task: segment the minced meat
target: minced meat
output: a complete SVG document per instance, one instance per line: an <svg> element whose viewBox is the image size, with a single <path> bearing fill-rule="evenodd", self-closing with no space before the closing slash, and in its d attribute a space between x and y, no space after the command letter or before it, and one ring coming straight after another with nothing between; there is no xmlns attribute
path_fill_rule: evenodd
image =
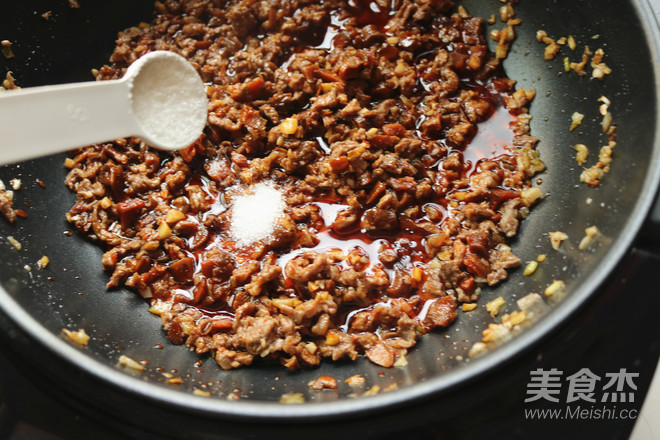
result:
<svg viewBox="0 0 660 440"><path fill-rule="evenodd" d="M66 218L81 232L106 247L102 267L111 274L107 287L128 286L151 298L153 312L160 316L169 340L212 355L223 369L236 368L263 359L277 360L289 369L316 366L324 359L354 359L361 355L387 368L424 333L452 324L459 302L476 302L481 286L498 283L520 262L507 245L528 208L521 196L533 175L544 168L535 150L537 139L529 135L527 103L534 93L514 90L485 43L482 19L452 12L451 1L309 0L169 0L157 3L154 22L121 32L109 64L99 69L97 80L119 79L131 63L151 50L171 50L188 58L207 85L209 100L208 124L200 140L175 154L153 151L138 139L122 139L81 149L71 161L66 184L78 197ZM232 200L262 181L280 191L286 204L269 237L243 247L231 234ZM506 146L475 145L481 122L503 118Z"/></svg>

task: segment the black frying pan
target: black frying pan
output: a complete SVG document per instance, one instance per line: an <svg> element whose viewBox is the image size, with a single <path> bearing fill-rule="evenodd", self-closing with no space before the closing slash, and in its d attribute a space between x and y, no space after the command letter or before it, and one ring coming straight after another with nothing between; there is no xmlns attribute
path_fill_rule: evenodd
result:
<svg viewBox="0 0 660 440"><path fill-rule="evenodd" d="M445 334L429 334L408 355L409 366L385 370L362 359L355 363L325 363L318 369L290 373L274 365L222 372L211 358L201 358L167 342L158 318L149 314L145 303L134 292L104 289L108 276L101 271L101 250L76 234L63 218L75 198L64 186L64 154L0 168L0 178L5 182L20 176L24 187L16 193L17 205L30 215L11 226L0 220L0 324L5 344L22 367L63 399L94 412L109 414L121 425L132 425L174 436L233 438L238 437L287 437L304 434L294 429L297 424L308 423L324 427L316 436L327 437L360 427L363 432L387 432L390 422L404 414L410 422L426 415L426 402L439 402L440 408L464 405L469 382L494 378L590 303L619 261L624 258L647 216L658 186L658 54L658 35L650 8L644 0L610 2L521 0L516 10L523 23L504 69L521 87L537 89L537 96L531 108L533 134L541 138L539 148L548 170L541 175L541 189L549 195L526 220L512 246L524 263L546 252L549 257L530 278L515 270L507 282L483 292L480 305L502 294L512 312L516 300L531 292L541 292L555 279L565 280L569 294L529 329L484 357L467 361L467 351L492 319L482 308L460 318ZM92 79L89 70L106 63L117 31L151 18L152 2L119 1L109 2L80 1L80 10L43 0L5 4L0 19L1 38L14 41L15 59L0 58L0 73L11 69L21 87ZM534 37L537 29L545 29L551 37L574 35L580 46L603 47L612 73L603 82L562 73L561 57L548 63L542 59L543 47ZM581 184L571 145L580 142L591 146L592 156L606 140L600 132L597 97L609 97L619 139L611 171L596 190ZM369 397L353 398L342 380L355 374L365 375L368 387L396 385L397 389ZM62 328L84 328L92 337L89 346L81 350L58 337ZM312 392L306 384L320 375L333 375L341 383L337 392ZM140 375L131 375L114 367L121 354L149 363ZM499 2L467 0L460 2L473 14L487 17L500 6ZM583 252L576 249L586 227L596 225L603 234ZM562 230L571 237L560 252L551 251L547 231ZM283 393L302 392L308 401L303 405L284 405L277 403ZM580 135L567 131L574 110L587 115ZM185 379L177 388L164 383L163 370ZM211 398L192 395L193 390L211 382ZM36 270L36 261L44 254L52 261L45 270ZM20 252L10 246L5 237L12 235L24 245ZM52 18L45 22L40 14L51 10ZM226 400L230 392L240 396L240 401ZM364 431L365 421L379 420Z"/></svg>

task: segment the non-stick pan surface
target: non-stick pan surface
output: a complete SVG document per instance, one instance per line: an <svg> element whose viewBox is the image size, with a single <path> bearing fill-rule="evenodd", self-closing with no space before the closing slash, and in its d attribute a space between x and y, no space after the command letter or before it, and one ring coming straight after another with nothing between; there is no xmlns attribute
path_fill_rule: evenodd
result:
<svg viewBox="0 0 660 440"><path fill-rule="evenodd" d="M408 367L383 369L361 359L354 363L324 363L320 368L291 373L278 366L260 365L233 371L222 371L210 357L202 358L168 342L157 317L147 313L148 305L134 293L123 289L106 291L107 274L101 271L101 250L78 235L63 217L76 198L64 186L64 154L0 168L0 180L21 179L23 188L16 192L16 205L30 215L12 226L0 221L0 323L4 339L24 368L37 373L34 379L58 391L63 399L113 414L124 423L157 422L160 430L174 432L173 423L195 416L201 424L187 432L202 431L219 421L225 428L247 422L327 422L340 419L346 421L420 404L433 398L451 405L468 382L511 366L517 357L557 329L581 307L589 307L589 301L629 249L644 220L655 195L659 177L657 108L658 96L658 38L649 6L642 0L608 2L607 6L597 0L569 1L521 0L515 11L524 22L516 28L517 38L504 69L521 86L538 92L532 106L532 134L542 139L538 148L547 167L537 183L547 196L532 212L511 246L524 263L544 253L548 258L530 278L518 270L497 287L484 290L478 310L461 316L446 332L427 335L408 355ZM90 69L107 62L117 31L151 18L152 1L97 2L80 0L79 10L45 1L9 3L0 16L1 38L13 41L14 59L0 59L0 73L10 69L21 87L91 79ZM515 310L515 301L531 292L542 292L554 279L566 282L568 295L530 328L488 355L471 360L466 353L492 319L482 304L501 295L508 301L503 312ZM573 34L579 49L565 54L578 61L583 45L604 49L612 73L601 81L563 72L562 56L550 62L543 61L543 46L534 36L539 28L556 38ZM618 138L611 171L595 189L578 182L581 168L575 163L572 144L588 144L593 158L608 138L601 133L598 97L609 98ZM356 399L343 379L361 373L366 379L365 391L373 386L391 390ZM59 336L62 329L84 328L92 338L87 348L74 347ZM460 2L472 14L486 17L497 12L500 2L467 0ZM334 376L340 384L337 392L313 392L306 384L321 375ZM130 374L115 367L121 354L145 363L146 367L140 374ZM602 234L583 251L577 247L587 227L596 225ZM549 231L565 231L570 237L558 252L550 249ZM286 393L304 393L306 404L284 406L277 401ZM584 125L569 133L570 117L576 111L586 115ZM164 371L184 380L180 386L167 385ZM51 260L47 268L38 270L37 261L45 254ZM23 243L20 251L8 244L8 235ZM193 395L194 389L210 390L211 398ZM51 10L49 21L40 15Z"/></svg>

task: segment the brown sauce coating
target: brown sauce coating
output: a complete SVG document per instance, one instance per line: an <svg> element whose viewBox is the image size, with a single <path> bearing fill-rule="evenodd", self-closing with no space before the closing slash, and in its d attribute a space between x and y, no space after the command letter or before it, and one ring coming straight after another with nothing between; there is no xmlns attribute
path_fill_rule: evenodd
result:
<svg viewBox="0 0 660 440"><path fill-rule="evenodd" d="M238 368L260 358L277 359L289 369L316 366L324 359L356 358L361 353L378 365L388 367L425 332L452 324L458 302L476 302L481 285L500 283L520 261L506 245L528 208L520 194L529 188L531 176L543 169L529 131L525 95L516 92L487 48L480 19L452 14L450 1L397 0L390 10L390 1L230 1L171 0L156 3L157 13L153 23L121 32L109 64L99 70L99 80L121 77L129 64L148 51L166 48L186 56L206 83L210 101L208 126L199 141L176 154L156 153L134 138L85 148L74 157L66 184L79 196L67 217L81 232L107 246L102 263L111 276L107 287L127 286L152 295L152 311L160 315L169 339L202 353L211 352L222 368ZM255 183L271 181L283 194L287 206L269 238L241 247L230 233L233 199Z"/></svg>

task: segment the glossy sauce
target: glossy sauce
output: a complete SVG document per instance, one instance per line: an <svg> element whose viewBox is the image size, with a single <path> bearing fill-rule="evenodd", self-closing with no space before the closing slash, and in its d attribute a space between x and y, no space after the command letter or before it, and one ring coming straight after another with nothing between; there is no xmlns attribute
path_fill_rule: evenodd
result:
<svg viewBox="0 0 660 440"><path fill-rule="evenodd" d="M391 14L389 10L382 7L376 2L372 0L348 0L348 11L355 17L356 23L360 26L375 25L381 28L387 24Z"/></svg>
<svg viewBox="0 0 660 440"><path fill-rule="evenodd" d="M336 232L331 226L340 211L346 209L347 205L325 201L311 202L318 207L324 223L316 232L318 243L313 247L293 249L279 253L277 263L283 270L289 261L307 251L321 252L331 250L340 250L345 255L358 249L368 256L371 265L365 270L370 271L375 267L382 269L391 277L398 269L410 274L413 267L425 267L432 257L426 251L426 241L428 233L418 230L402 229L390 232L367 232L358 226L346 231ZM511 150L514 136L511 125L516 119L516 115L509 112L503 105L507 93L498 93L491 83L482 84L468 78L463 83L491 103L492 111L485 120L479 123L466 147L448 146L443 132L434 139L425 138L418 129L415 135L423 141L436 141L447 149L447 153L459 152L464 166L461 177L466 179L478 171L479 163L485 159L512 157ZM240 248L226 233L209 230L210 237L203 246L191 253L195 261L195 273L199 275L202 257L205 251L217 247L235 256L237 268L253 260L253 249ZM376 2L369 0L350 0L348 10L354 14L355 20L359 25L373 25L386 32L385 26L391 15L390 10L382 9ZM333 14L325 32L315 45L297 47L279 68L287 69L297 53L309 49L330 51L340 37L347 18L339 18ZM208 216L222 214L227 208L221 194L214 194L209 190L207 177L198 176L192 179L188 184L198 184L206 191L208 199L212 201L210 210L201 216L202 223ZM232 306L224 303L206 307L196 306L206 318L233 320L234 316ZM433 222L438 226L457 209L450 207L446 196L426 203L440 212L440 218ZM379 252L386 248L395 252L397 257L392 264L383 264L379 259ZM352 315L366 309L347 309L344 313L342 329L347 330ZM192 299L194 286L182 286L173 292ZM415 312L422 319L432 302L421 300ZM429 92L429 84L418 74L418 92L422 94ZM324 138L319 136L316 140L323 154L330 154L330 149ZM427 166L442 173L441 161L431 161ZM417 122L417 128L424 120L424 114L419 114ZM349 267L347 262L336 263L343 269ZM387 306L388 301L366 307ZM416 297L419 293L415 288L408 297ZM419 113L425 110L422 105L417 105ZM430 220L424 214L419 220ZM433 51L422 56L435 56Z"/></svg>
<svg viewBox="0 0 660 440"><path fill-rule="evenodd" d="M469 177L475 170L479 161L486 159L492 159L506 154L510 154L514 136L511 125L515 120L515 116L510 113L505 107L499 104L489 118L477 125L477 131L467 147L460 150L465 164L470 164L467 173Z"/></svg>

